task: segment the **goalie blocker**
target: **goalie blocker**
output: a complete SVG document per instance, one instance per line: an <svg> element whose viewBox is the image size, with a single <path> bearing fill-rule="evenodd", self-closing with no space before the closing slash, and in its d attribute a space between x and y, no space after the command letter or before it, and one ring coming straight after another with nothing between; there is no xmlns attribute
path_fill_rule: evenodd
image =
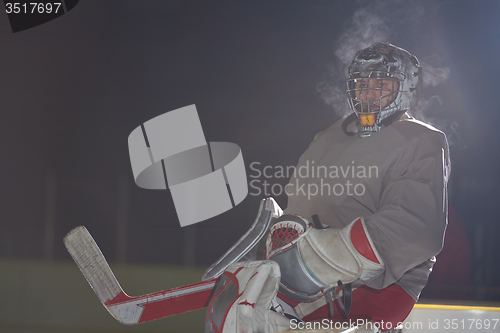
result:
<svg viewBox="0 0 500 333"><path fill-rule="evenodd" d="M305 218L296 215L284 215L274 220L269 229L266 244L265 259L278 263L281 277L279 281L279 295L271 301L273 305L287 303L292 311L284 311L306 321L324 318L341 318L349 315L350 288L344 288L342 301L338 291L353 281L359 288L355 290L353 300L357 303L350 316L377 320L381 315L369 309L380 307L371 297L374 291L381 298L406 292L396 285L378 291L363 285L383 273L385 269L384 261L375 248L362 218L358 218L342 229L324 228L316 220L313 227ZM221 295L216 295L212 301L219 306L212 306L207 316L207 325L211 325L208 321L219 312L229 317L239 312L234 307L245 301L233 297L231 301L214 301ZM234 327L216 325L224 332L242 332ZM245 265L251 265L252 262L238 264L240 274L247 275ZM235 269L232 264L226 273L233 274ZM338 302L334 304L331 294L336 295ZM366 297L366 303L360 300L359 295ZM382 315L387 315L388 307L382 306L386 312ZM212 328L207 327L206 332L212 332ZM239 287L242 293L246 288L241 289L242 283ZM268 331L272 332L273 328L269 326ZM270 321L264 318L260 322Z"/></svg>
<svg viewBox="0 0 500 333"><path fill-rule="evenodd" d="M280 265L281 275L280 291L288 297L301 302L310 302L318 299L330 290L336 287L353 282L359 279L363 283L381 274L384 269L384 264L382 259L378 254L367 232L363 219L359 218L342 229L314 229L306 219L297 215L282 215L271 228L266 245L266 259L272 259Z"/></svg>

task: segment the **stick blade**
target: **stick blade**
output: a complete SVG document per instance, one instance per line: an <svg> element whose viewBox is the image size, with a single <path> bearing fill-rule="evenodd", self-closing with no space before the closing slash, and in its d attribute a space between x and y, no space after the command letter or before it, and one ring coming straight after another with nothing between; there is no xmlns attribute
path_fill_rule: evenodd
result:
<svg viewBox="0 0 500 333"><path fill-rule="evenodd" d="M98 246L87 229L82 225L71 230L64 238L64 243L71 256L100 300L103 304L113 299L122 292L122 289Z"/></svg>
<svg viewBox="0 0 500 333"><path fill-rule="evenodd" d="M216 279L209 280L163 291L136 297L130 297L124 292L113 273L100 249L88 231L84 226L79 226L69 232L64 238L64 243L70 254L103 305L116 320L123 324L134 325L206 307L211 298Z"/></svg>

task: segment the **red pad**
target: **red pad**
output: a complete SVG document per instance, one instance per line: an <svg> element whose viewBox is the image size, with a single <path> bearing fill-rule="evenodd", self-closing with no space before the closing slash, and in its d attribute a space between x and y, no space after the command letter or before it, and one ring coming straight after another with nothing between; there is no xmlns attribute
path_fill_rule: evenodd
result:
<svg viewBox="0 0 500 333"><path fill-rule="evenodd" d="M351 235L350 235L352 243L356 249L361 255L370 260L376 263L380 264L380 263L375 254L373 250L365 233L362 223L361 219L358 219L354 224L351 230Z"/></svg>

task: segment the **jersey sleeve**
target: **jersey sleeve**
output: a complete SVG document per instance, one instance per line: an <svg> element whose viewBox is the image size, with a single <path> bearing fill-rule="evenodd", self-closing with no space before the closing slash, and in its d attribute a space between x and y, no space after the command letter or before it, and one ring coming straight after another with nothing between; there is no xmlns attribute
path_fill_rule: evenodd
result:
<svg viewBox="0 0 500 333"><path fill-rule="evenodd" d="M365 281L366 285L378 289L384 288L397 281L410 269L427 261L439 253L443 244L444 233L446 228L447 202L446 186L449 172L448 147L445 136L441 133L436 131L432 132L426 131L421 135L408 139L398 153L398 157L385 176L383 182L381 197L378 211L370 216L365 217L366 227L379 254L383 258L386 267L384 273L370 281Z"/></svg>

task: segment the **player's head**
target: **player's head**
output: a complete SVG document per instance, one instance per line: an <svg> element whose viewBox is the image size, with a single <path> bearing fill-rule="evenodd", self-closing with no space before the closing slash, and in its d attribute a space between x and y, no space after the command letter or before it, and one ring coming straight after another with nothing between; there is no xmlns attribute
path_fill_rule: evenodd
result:
<svg viewBox="0 0 500 333"><path fill-rule="evenodd" d="M378 42L369 47L359 51L348 68L347 89L347 96L350 106L356 115L360 123L361 129L359 133L362 137L370 135L400 118L408 110L416 106L422 92L422 70L416 57L403 49L387 43Z"/></svg>

